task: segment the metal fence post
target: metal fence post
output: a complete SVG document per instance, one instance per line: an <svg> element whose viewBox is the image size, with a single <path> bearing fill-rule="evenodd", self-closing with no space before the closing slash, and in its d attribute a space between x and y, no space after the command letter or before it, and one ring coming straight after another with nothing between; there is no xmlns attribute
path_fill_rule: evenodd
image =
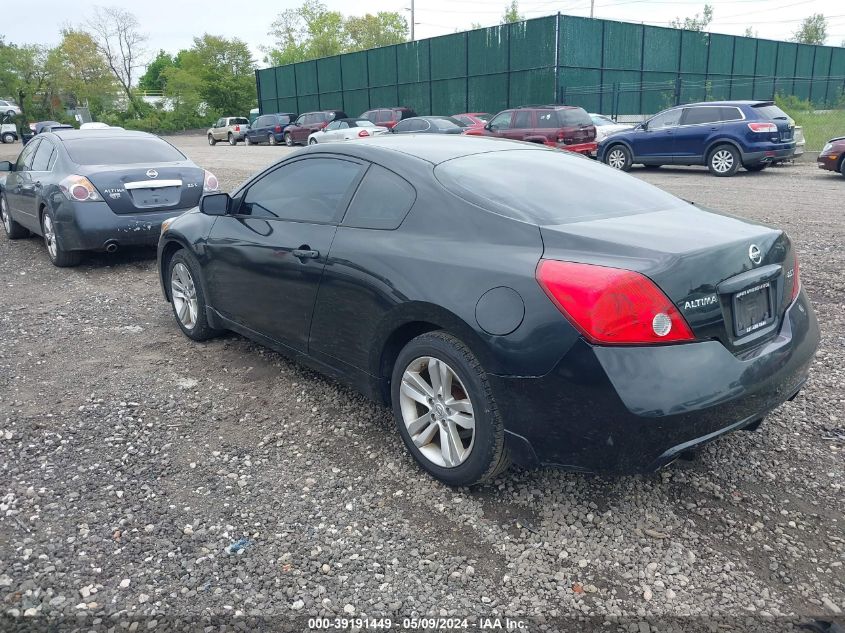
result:
<svg viewBox="0 0 845 633"><path fill-rule="evenodd" d="M675 81L674 96L674 105L676 106L680 105L681 99L681 76L677 76Z"/></svg>

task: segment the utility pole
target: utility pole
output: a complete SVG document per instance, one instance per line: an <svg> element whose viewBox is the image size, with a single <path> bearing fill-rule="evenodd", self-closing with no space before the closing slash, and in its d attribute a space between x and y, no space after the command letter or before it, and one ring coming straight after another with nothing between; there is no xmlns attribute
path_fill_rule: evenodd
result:
<svg viewBox="0 0 845 633"><path fill-rule="evenodd" d="M595 0L591 0L590 16L591 20L594 16L594 8Z"/></svg>
<svg viewBox="0 0 845 633"><path fill-rule="evenodd" d="M410 38L412 42L415 40L414 28L415 20L415 13L414 0L410 0L410 10L411 18L410 23L411 21L410 28Z"/></svg>

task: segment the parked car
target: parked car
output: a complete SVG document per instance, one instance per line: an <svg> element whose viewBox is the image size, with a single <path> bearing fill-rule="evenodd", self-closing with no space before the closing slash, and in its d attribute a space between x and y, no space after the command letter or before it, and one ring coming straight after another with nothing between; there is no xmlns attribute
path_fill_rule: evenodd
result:
<svg viewBox="0 0 845 633"><path fill-rule="evenodd" d="M273 146L284 142L284 132L287 127L297 116L295 113L277 113L260 115L245 131L245 145L255 145L266 142Z"/></svg>
<svg viewBox="0 0 845 633"><path fill-rule="evenodd" d="M213 174L198 167L173 146L152 134L109 129L105 130L61 130L41 133L26 145L14 163L0 161L0 171L8 172L0 197L3 225L9 240L25 237L32 233L43 237L51 263L61 268L78 264L84 251L114 251L125 245L151 245L157 242L162 222L196 205L202 193L216 191L219 185Z"/></svg>
<svg viewBox="0 0 845 633"><path fill-rule="evenodd" d="M671 108L660 113L629 131L616 134L599 143L598 158L612 167L626 171L634 164L656 167L663 165L706 165L714 176L733 176L741 166L750 171L761 171L773 162L790 159L795 151L794 127L785 113L771 101L723 101L690 104Z"/></svg>
<svg viewBox="0 0 845 633"><path fill-rule="evenodd" d="M338 110L325 110L327 111L309 112L301 114L284 132L284 140L286 145L290 146L307 143L309 136L314 132L321 130L334 120L348 118L345 112Z"/></svg>
<svg viewBox="0 0 845 633"><path fill-rule="evenodd" d="M15 142L19 139L17 126L12 119L12 117L4 114L2 117L2 123L0 123L0 141L5 144Z"/></svg>
<svg viewBox="0 0 845 633"><path fill-rule="evenodd" d="M396 124L405 119L418 116L413 109L406 107L396 107L394 108L378 108L366 111L357 118L367 119L378 126L388 128L393 128Z"/></svg>
<svg viewBox="0 0 845 633"><path fill-rule="evenodd" d="M19 106L13 102L9 100L0 100L0 114L11 116L14 116L22 114L22 112Z"/></svg>
<svg viewBox="0 0 845 633"><path fill-rule="evenodd" d="M756 428L768 413L802 389L819 342L819 328L806 294L801 291L795 247L782 230L697 208L645 182L570 153L485 138L385 135L360 143L338 143L306 149L275 163L229 194L207 195L197 209L173 220L162 234L158 256L159 277L179 327L188 338L203 341L228 329L298 359L392 406L399 435L423 469L450 485L467 485L492 478L512 460L522 465L555 465L579 471L651 471L732 430Z"/></svg>
<svg viewBox="0 0 845 633"><path fill-rule="evenodd" d="M635 125L631 124L621 124L604 115L593 113L588 114L596 128L596 142L598 143L612 134L618 132L632 129Z"/></svg>
<svg viewBox="0 0 845 633"><path fill-rule="evenodd" d="M319 143L353 140L361 138L366 138L389 132L388 128L374 125L371 121L366 119L345 118L343 119L336 119L320 130L311 134L308 139L308 144L311 145Z"/></svg>
<svg viewBox="0 0 845 633"><path fill-rule="evenodd" d="M817 158L818 168L841 173L845 177L845 136L832 138L824 147Z"/></svg>
<svg viewBox="0 0 845 633"><path fill-rule="evenodd" d="M492 136L516 140L539 143L576 153L591 155L596 151L596 129L588 114L581 107L559 105L528 106L502 111L494 117L483 127L467 130L466 135Z"/></svg>
<svg viewBox="0 0 845 633"><path fill-rule="evenodd" d="M465 124L468 129L475 128L482 128L491 120L493 115L486 113L461 113L452 115L453 118Z"/></svg>
<svg viewBox="0 0 845 633"><path fill-rule="evenodd" d="M462 134L467 128L465 124L458 120L447 116L422 116L405 119L393 127L390 131L396 134L420 133L431 134Z"/></svg>
<svg viewBox="0 0 845 633"><path fill-rule="evenodd" d="M219 141L227 141L229 145L233 146L244 139L245 133L249 126L249 120L244 117L220 117L207 132L207 136L209 145L213 146Z"/></svg>
<svg viewBox="0 0 845 633"><path fill-rule="evenodd" d="M30 125L30 127L33 131L35 135L58 130L64 130L75 129L72 125L62 123L55 121L41 121Z"/></svg>
<svg viewBox="0 0 845 633"><path fill-rule="evenodd" d="M87 122L81 124L79 128L81 130L90 130L113 129L124 129L121 127L114 127L102 122Z"/></svg>

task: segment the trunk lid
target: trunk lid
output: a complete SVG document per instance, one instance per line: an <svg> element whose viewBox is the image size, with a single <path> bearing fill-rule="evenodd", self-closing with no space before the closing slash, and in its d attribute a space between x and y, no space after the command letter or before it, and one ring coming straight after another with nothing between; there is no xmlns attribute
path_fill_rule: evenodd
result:
<svg viewBox="0 0 845 633"><path fill-rule="evenodd" d="M559 225L541 227L545 258L617 267L640 272L656 283L675 305L687 321L698 339L717 339L736 352L774 335L791 297L793 257L789 240L783 232L736 218L691 207L687 210L669 210Z"/></svg>
<svg viewBox="0 0 845 633"><path fill-rule="evenodd" d="M86 175L115 214L147 213L155 211L169 211L197 206L203 191L204 179L203 170L197 167L185 165L151 167L146 165L123 165L112 168L105 166L93 167Z"/></svg>

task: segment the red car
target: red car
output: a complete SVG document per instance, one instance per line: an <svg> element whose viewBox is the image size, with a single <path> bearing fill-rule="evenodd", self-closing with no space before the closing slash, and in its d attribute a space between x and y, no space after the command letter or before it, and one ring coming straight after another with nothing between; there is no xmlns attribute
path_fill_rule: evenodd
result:
<svg viewBox="0 0 845 633"><path fill-rule="evenodd" d="M492 119L493 115L486 113L463 113L461 114L454 114L452 117L466 124L469 129L482 128Z"/></svg>
<svg viewBox="0 0 845 633"><path fill-rule="evenodd" d="M528 106L503 111L491 119L484 127L467 130L466 135L494 136L516 140L540 143L561 149L590 156L596 152L596 129L590 116L580 107L560 105Z"/></svg>
<svg viewBox="0 0 845 633"><path fill-rule="evenodd" d="M398 123L403 120L417 116L417 114L413 109L406 107L396 107L392 108L378 108L369 110L361 114L360 119L366 119L378 126L391 129Z"/></svg>
<svg viewBox="0 0 845 633"><path fill-rule="evenodd" d="M827 143L817 158L818 168L838 172L845 176L845 136L832 139Z"/></svg>
<svg viewBox="0 0 845 633"><path fill-rule="evenodd" d="M338 110L327 110L325 111L307 112L302 114L292 123L285 128L284 135L284 141L287 146L292 146L296 144L307 144L309 135L324 128L331 122L336 119L347 118L346 112Z"/></svg>

